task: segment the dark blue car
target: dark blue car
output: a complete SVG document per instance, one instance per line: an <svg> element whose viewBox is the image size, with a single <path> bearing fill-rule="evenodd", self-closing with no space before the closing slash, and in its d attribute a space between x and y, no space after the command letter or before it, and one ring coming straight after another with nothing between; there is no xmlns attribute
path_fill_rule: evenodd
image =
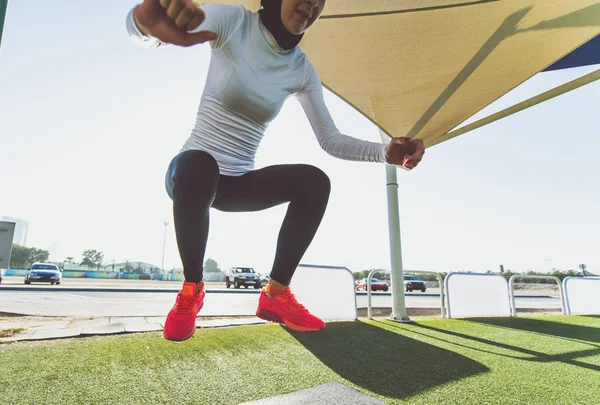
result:
<svg viewBox="0 0 600 405"><path fill-rule="evenodd" d="M49 263L34 263L28 271L25 277L24 284L30 284L33 282L48 282L52 284L60 285L62 278L62 274L60 270L56 265Z"/></svg>

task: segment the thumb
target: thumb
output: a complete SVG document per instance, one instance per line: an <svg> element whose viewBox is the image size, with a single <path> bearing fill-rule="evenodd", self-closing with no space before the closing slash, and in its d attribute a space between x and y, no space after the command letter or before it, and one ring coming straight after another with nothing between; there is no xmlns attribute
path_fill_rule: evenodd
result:
<svg viewBox="0 0 600 405"><path fill-rule="evenodd" d="M217 33L212 31L198 31L200 32L192 33L188 34L186 40L189 46L203 43L209 41L216 40L218 37Z"/></svg>

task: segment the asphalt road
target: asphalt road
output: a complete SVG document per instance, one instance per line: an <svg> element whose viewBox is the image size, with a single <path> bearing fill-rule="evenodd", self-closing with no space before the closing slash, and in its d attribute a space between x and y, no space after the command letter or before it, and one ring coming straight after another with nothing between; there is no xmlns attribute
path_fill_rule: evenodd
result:
<svg viewBox="0 0 600 405"><path fill-rule="evenodd" d="M79 278L62 278L61 287L95 287L118 288L137 288L160 289L170 288L171 289L180 289L182 282L178 281L139 280L121 279L101 279ZM4 278L0 286L24 286L24 277L10 276ZM224 282L211 282L206 285L212 289L225 289ZM27 286L32 288L43 287L49 287L50 283L36 283Z"/></svg>
<svg viewBox="0 0 600 405"><path fill-rule="evenodd" d="M132 289L144 287L144 292L122 291L110 291L115 286L107 284L112 280L101 280L106 283L98 283L99 280L72 281L78 279L67 279L59 286L51 286L44 284L24 286L21 278L11 276L10 280L5 279L0 287L0 312L16 314L44 316L85 317L130 316L164 316L172 306L177 292L181 285L181 282L159 282L128 280L113 280L121 287ZM223 316L254 315L257 303L259 290L225 290L222 283L209 283L207 287L207 297L201 314L207 316ZM428 289L427 293L406 293L406 305L410 308L440 308L439 292ZM516 297L516 308L560 309L560 301L559 297L537 296ZM373 307L391 308L391 295L377 292L372 299ZM361 294L356 296L358 308L367 307L367 296Z"/></svg>

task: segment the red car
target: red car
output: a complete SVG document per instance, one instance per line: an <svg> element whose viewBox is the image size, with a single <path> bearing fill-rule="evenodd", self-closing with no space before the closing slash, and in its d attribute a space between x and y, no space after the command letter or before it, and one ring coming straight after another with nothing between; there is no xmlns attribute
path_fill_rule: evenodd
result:
<svg viewBox="0 0 600 405"><path fill-rule="evenodd" d="M389 285L384 281L379 280L372 277L371 282L371 291L388 291L389 287ZM363 279L358 281L357 280L356 286L357 290L360 290L367 291L367 279Z"/></svg>

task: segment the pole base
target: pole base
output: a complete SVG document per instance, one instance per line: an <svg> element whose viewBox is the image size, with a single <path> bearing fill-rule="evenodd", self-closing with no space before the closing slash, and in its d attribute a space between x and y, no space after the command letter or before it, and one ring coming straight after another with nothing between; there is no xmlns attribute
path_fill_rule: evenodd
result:
<svg viewBox="0 0 600 405"><path fill-rule="evenodd" d="M400 323L413 324L417 323L416 322L408 318L408 317L404 319L400 318L394 318L393 315L385 319L395 322Z"/></svg>

